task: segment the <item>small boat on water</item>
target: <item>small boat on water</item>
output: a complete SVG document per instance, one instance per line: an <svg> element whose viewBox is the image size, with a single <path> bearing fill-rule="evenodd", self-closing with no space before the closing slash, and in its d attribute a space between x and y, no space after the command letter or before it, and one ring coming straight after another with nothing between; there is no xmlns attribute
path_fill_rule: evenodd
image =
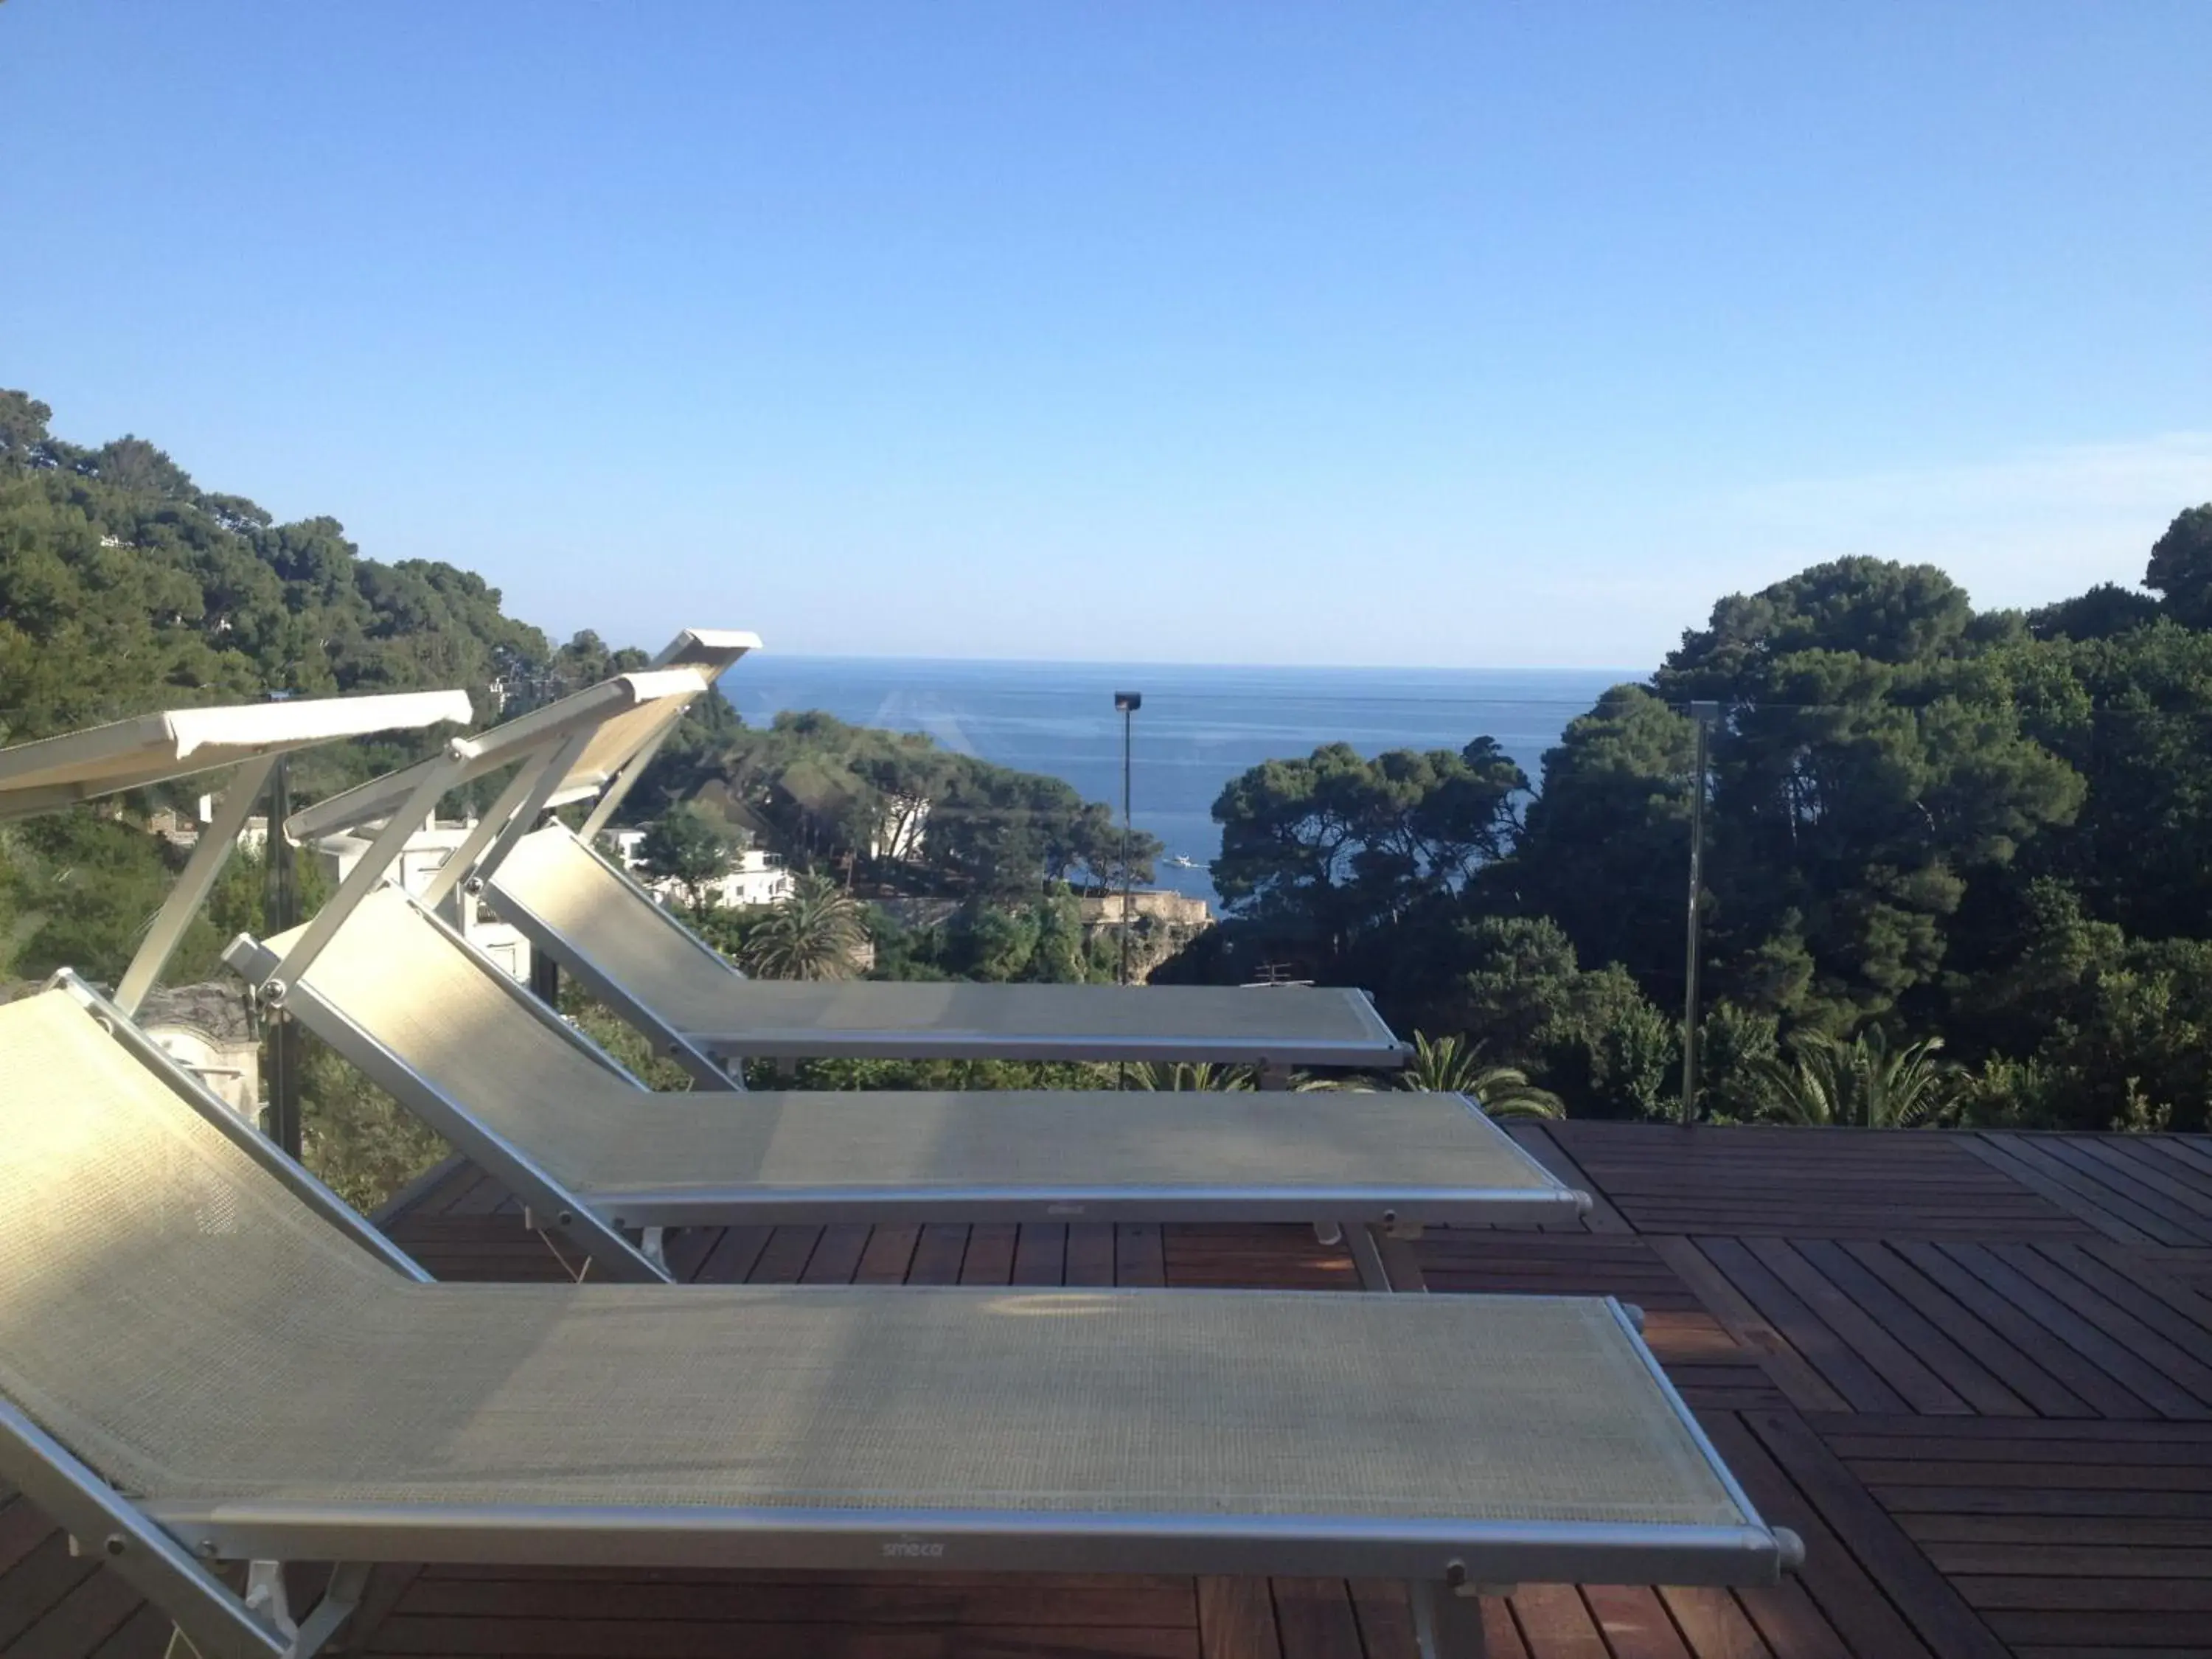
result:
<svg viewBox="0 0 2212 1659"><path fill-rule="evenodd" d="M1194 860L1186 855L1176 854L1170 857L1164 861L1172 867L1185 869L1195 869L1199 866Z"/></svg>

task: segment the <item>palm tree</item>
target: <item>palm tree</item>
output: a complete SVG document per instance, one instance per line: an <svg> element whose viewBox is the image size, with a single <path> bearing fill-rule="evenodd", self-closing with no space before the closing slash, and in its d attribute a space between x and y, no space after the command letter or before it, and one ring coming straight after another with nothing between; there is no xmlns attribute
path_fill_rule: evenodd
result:
<svg viewBox="0 0 2212 1659"><path fill-rule="evenodd" d="M1491 1117L1564 1118L1566 1115L1565 1103L1558 1095L1534 1085L1523 1069L1486 1063L1480 1046L1451 1033L1433 1040L1416 1031L1413 1061L1397 1074L1397 1086L1402 1090L1463 1094L1475 1100Z"/></svg>
<svg viewBox="0 0 2212 1659"><path fill-rule="evenodd" d="M1209 1062L1155 1062L1135 1066L1128 1074L1131 1087L1149 1091L1250 1091L1255 1087L1249 1068L1222 1066Z"/></svg>
<svg viewBox="0 0 2212 1659"><path fill-rule="evenodd" d="M831 980L848 977L866 936L860 904L823 874L798 876L790 892L750 932L743 948L744 966L767 979Z"/></svg>
<svg viewBox="0 0 2212 1659"><path fill-rule="evenodd" d="M1826 1033L1804 1031L1791 1040L1790 1059L1769 1059L1753 1072L1753 1084L1763 1102L1764 1115L1778 1121L1799 1125L1905 1128L1940 1125L1954 1115L1961 1103L1967 1077L1959 1065L1936 1057L1943 1046L1941 1037L1930 1036L1894 1049L1880 1027L1871 1028L1848 1042Z"/></svg>

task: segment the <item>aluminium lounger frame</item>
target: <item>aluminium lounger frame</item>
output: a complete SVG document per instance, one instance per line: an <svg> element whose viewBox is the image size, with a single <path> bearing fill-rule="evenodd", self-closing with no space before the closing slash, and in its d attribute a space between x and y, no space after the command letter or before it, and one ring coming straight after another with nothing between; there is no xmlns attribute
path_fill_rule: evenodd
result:
<svg viewBox="0 0 2212 1659"><path fill-rule="evenodd" d="M1589 1195L1574 1189L1459 1189L1417 1194L1403 1188L1283 1188L1134 1185L1034 1188L997 1187L783 1188L769 1194L737 1184L720 1188L573 1191L526 1147L493 1127L392 1049L308 981L279 981L280 956L270 945L242 934L226 949L223 960L337 1054L513 1193L524 1204L529 1225L558 1233L590 1257L600 1274L627 1281L667 1278L658 1243L664 1230L691 1225L865 1223L1136 1221L1152 1222L1278 1221L1314 1224L1322 1243L1345 1244L1367 1290L1417 1289L1423 1282L1413 1244L1421 1225L1401 1224L1397 1206L1419 1200L1425 1212L1468 1224L1571 1221L1589 1209ZM398 891L393 896L474 966L515 1009L643 1096L651 1093L639 1079L483 954L422 899Z"/></svg>
<svg viewBox="0 0 2212 1659"><path fill-rule="evenodd" d="M1802 1560L1802 1544L1786 1530L1755 1526L1441 1521L1030 1511L385 1504L263 1500L137 1503L102 1479L12 1402L0 1399L0 1474L170 1616L189 1644L210 1659L309 1659L354 1610L372 1563L465 1563L627 1567L1087 1572L1396 1577L1410 1584L1424 1654L1468 1659L1483 1650L1477 1594L1528 1581L1739 1584L1768 1580ZM178 1097L346 1237L409 1280L428 1283L426 1273L292 1161L276 1152L199 1082L88 988L65 972L54 979ZM1638 1335L1631 1312L1608 1298L1609 1314L1740 1515L1758 1514ZM337 1562L324 1599L296 1626L282 1595L283 1562ZM251 1563L243 1597L214 1571L216 1563Z"/></svg>

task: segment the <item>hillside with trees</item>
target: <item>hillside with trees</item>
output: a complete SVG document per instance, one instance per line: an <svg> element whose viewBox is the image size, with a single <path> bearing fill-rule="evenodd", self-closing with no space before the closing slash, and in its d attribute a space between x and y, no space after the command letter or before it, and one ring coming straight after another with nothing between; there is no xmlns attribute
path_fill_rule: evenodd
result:
<svg viewBox="0 0 2212 1659"><path fill-rule="evenodd" d="M1866 558L1841 559L1717 605L1648 681L1616 687L1569 726L1531 781L1480 737L1457 753L1357 755L1339 744L1251 770L1225 788L1214 808L1224 840L1214 874L1235 920L1182 969L1223 977L1258 953L1295 954L1323 978L1370 986L1400 1025L1466 1035L1590 1113L1677 1112L1696 705L1710 706L1701 1111L1816 1120L1808 1093L1842 1094L1836 1121L1890 1114L2042 1127L2206 1127L2212 1082L2212 505L2183 512L2151 550L2143 593L2107 584L2033 612L1980 611L1942 570Z"/></svg>
<svg viewBox="0 0 2212 1659"><path fill-rule="evenodd" d="M506 718L648 659L584 631L562 646L503 610L501 593L477 574L435 561L368 558L329 516L283 523L248 498L204 489L161 448L135 435L88 447L54 435L49 407L24 392L0 390L0 744L15 744L155 709L290 695L320 696L457 686L469 690L481 721ZM717 691L698 701L633 798L632 813L700 827L719 847L749 834L841 890L950 896L961 903L955 926L915 934L878 918L886 971L937 977L967 969L1030 977L1092 977L1100 963L1066 933L1067 881L1120 879L1121 843L1109 811L1058 781L994 767L932 744L802 714L750 731ZM217 780L191 779L107 805L0 826L0 981L23 984L65 964L112 984L182 865L183 851L148 828L155 808L185 806ZM334 1056L312 1050L302 1092L312 1157L342 1190L366 1202L421 1166L435 1145ZM236 930L264 928L261 871L236 860L171 965L173 981L217 975L220 944ZM422 734L307 750L294 765L294 799L303 803L420 757L437 738ZM574 1010L642 1068L652 1065L611 1022ZM489 799L503 780L482 779L448 812ZM786 938L778 962L805 961L810 941ZM1158 849L1141 836L1133 847L1139 880ZM309 907L320 897L311 865L301 875ZM924 810L928 834L900 830Z"/></svg>

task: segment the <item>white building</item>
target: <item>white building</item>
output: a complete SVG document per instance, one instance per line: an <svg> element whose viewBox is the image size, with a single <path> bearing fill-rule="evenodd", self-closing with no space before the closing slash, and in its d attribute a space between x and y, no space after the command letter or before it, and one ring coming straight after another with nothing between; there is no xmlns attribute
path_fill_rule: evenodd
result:
<svg viewBox="0 0 2212 1659"><path fill-rule="evenodd" d="M734 854L731 868L705 888L714 904L730 908L774 905L790 895L794 879L781 854L750 848ZM688 904L691 896L681 884L670 878L647 877L639 867L640 849L648 832L632 828L605 831L603 839L625 868L635 874L641 884L666 904Z"/></svg>
<svg viewBox="0 0 2212 1659"><path fill-rule="evenodd" d="M532 949L526 939L516 929L487 913L463 884L458 884L441 906L441 913L470 941L514 978L527 982L532 969ZM473 817L456 825L434 822L409 838L387 876L419 896L475 826ZM371 844L368 836L339 833L319 839L313 849L320 868L334 886L345 879Z"/></svg>

